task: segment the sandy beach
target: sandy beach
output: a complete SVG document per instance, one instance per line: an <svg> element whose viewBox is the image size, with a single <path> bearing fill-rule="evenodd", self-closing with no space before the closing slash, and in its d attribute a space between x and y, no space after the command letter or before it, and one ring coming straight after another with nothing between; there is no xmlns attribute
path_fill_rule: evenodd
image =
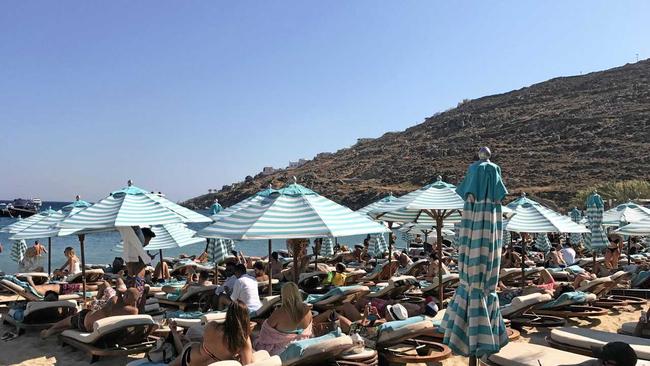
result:
<svg viewBox="0 0 650 366"><path fill-rule="evenodd" d="M43 366L57 365L74 366L89 366L90 357L84 353L68 347L64 348L59 346L55 337L47 340L41 340L37 332L33 331L22 335L16 339L6 342L0 341L0 365ZM611 311L608 315L588 320L571 320L566 324L570 326L586 327L615 333L622 323L636 321L640 315L642 309L638 307L627 306ZM545 346L545 338L550 332L546 329L524 328L519 339L514 342L541 344ZM131 360L145 357L142 354L125 357L102 358L92 365L103 366L111 366L124 365ZM429 365L459 366L467 364L467 358L455 356L440 363L434 363ZM9 309L3 303L0 307L0 316L4 316ZM3 333L13 328L6 324L1 324L0 331ZM0 296L0 304L16 297Z"/></svg>

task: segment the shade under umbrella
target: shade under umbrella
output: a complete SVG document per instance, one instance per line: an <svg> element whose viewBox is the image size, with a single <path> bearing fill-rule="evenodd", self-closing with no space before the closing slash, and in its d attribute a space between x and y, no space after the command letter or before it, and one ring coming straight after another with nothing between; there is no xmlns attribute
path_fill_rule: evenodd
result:
<svg viewBox="0 0 650 366"><path fill-rule="evenodd" d="M633 223L645 220L646 219L650 219L650 209L647 208L630 201L619 205L603 213L603 226L622 226L629 223Z"/></svg>
<svg viewBox="0 0 650 366"><path fill-rule="evenodd" d="M155 225L151 227L151 229L155 235L144 249L148 251L152 250L173 249L204 242L204 238L195 237L196 232L190 229L184 224L166 224L164 225ZM123 250L123 244L116 245L116 249Z"/></svg>
<svg viewBox="0 0 650 366"><path fill-rule="evenodd" d="M603 228L602 223L604 208L604 203L600 195L594 192L587 198L586 203L589 232L585 236L585 245L586 249L594 253L594 255L607 247L609 243L607 236Z"/></svg>
<svg viewBox="0 0 650 366"><path fill-rule="evenodd" d="M459 237L460 241L458 262L460 281L458 288L448 307L442 322L444 333L443 341L457 354L471 357L471 363L476 364L476 357L496 353L508 342L507 332L499 308L499 303L496 291L498 283L502 243L502 208L500 202L505 196L507 192L502 180L499 166L486 159L471 164L458 191L465 201ZM481 152L479 156L486 158Z"/></svg>

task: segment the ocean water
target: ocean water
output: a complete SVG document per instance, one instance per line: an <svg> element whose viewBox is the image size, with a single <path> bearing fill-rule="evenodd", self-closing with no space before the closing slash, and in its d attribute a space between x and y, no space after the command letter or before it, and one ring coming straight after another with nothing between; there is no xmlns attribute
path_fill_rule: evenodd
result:
<svg viewBox="0 0 650 366"><path fill-rule="evenodd" d="M120 241L120 234L116 231L85 235L85 255L87 264L110 264L116 256L120 256L121 253L113 249ZM76 235L52 238L51 250L52 254L52 268L58 268L66 262L63 253L64 249L69 246L74 248L76 253L80 256L79 242ZM10 254L13 241L9 240L10 234L6 233L0 233L0 242L4 249L0 256L0 271L7 273L17 272L18 264L11 260ZM264 240L236 241L236 249L242 251L245 255L264 256L268 254L268 241ZM205 249L205 244L199 243L180 248L163 250L163 256L168 257L175 257L182 253L190 255L198 255ZM363 242L364 235L338 238L338 244L352 246ZM50 207L56 211L70 202L43 202L43 209ZM272 245L274 250L286 249L285 240L273 240ZM0 228L15 222L15 218L0 217ZM196 231L207 225L205 224L189 224L188 227ZM402 241L399 234L395 247L405 247L406 243ZM41 262L47 272L47 255L44 255ZM47 238L42 238L40 242L47 247ZM27 240L28 247L34 244L34 240ZM196 211L206 215L208 211ZM158 260L157 256L154 263Z"/></svg>

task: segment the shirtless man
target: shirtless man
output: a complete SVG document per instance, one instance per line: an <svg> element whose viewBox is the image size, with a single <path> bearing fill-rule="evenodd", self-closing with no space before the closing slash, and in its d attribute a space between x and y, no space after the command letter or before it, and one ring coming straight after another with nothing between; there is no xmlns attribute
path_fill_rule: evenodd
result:
<svg viewBox="0 0 650 366"><path fill-rule="evenodd" d="M105 306L98 310L92 311L85 309L74 315L64 319L56 323L48 329L41 332L41 337L46 338L50 336L61 332L67 329L76 329L85 333L92 332L94 322L101 319L112 316L125 315L137 315L138 311L136 304L138 300L139 294L137 290L133 288L129 288L122 296L114 296L107 302Z"/></svg>

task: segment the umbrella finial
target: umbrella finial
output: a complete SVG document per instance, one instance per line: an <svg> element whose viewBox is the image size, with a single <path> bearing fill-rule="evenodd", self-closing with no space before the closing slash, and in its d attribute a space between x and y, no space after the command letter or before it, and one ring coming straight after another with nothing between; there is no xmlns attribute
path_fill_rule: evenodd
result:
<svg viewBox="0 0 650 366"><path fill-rule="evenodd" d="M76 195L75 197L75 201L79 201L81 198L81 196L80 195Z"/></svg>
<svg viewBox="0 0 650 366"><path fill-rule="evenodd" d="M268 188L269 190L274 189L272 187L272 183L269 183Z"/></svg>
<svg viewBox="0 0 650 366"><path fill-rule="evenodd" d="M133 185L133 183L131 179L130 178L127 182L127 186L129 186L129 187Z"/></svg>
<svg viewBox="0 0 650 366"><path fill-rule="evenodd" d="M491 152L489 148L485 146L479 149L478 155L480 160L489 160L489 159L491 156Z"/></svg>
<svg viewBox="0 0 650 366"><path fill-rule="evenodd" d="M297 178L298 177L294 176L293 177L294 184L297 184Z"/></svg>
<svg viewBox="0 0 650 366"><path fill-rule="evenodd" d="M437 181L440 182L442 181L442 176L440 175L437 176Z"/></svg>
<svg viewBox="0 0 650 366"><path fill-rule="evenodd" d="M521 195L521 197L526 197L526 193L524 192L522 192Z"/></svg>
<svg viewBox="0 0 650 366"><path fill-rule="evenodd" d="M214 203L218 203L219 202L218 198L215 198L214 201Z"/></svg>

